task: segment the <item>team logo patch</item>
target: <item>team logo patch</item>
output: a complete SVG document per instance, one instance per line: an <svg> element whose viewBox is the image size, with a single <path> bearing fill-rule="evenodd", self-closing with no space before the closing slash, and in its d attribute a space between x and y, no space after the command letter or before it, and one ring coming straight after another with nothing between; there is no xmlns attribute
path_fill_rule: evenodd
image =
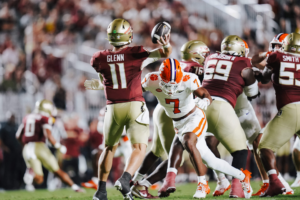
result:
<svg viewBox="0 0 300 200"><path fill-rule="evenodd" d="M151 80L153 81L158 80L158 75L154 74L153 73L150 77L150 81Z"/></svg>
<svg viewBox="0 0 300 200"><path fill-rule="evenodd" d="M296 51L296 48L295 47L291 47L291 51Z"/></svg>
<svg viewBox="0 0 300 200"><path fill-rule="evenodd" d="M161 92L163 91L159 88L157 88L156 90L157 92Z"/></svg>
<svg viewBox="0 0 300 200"><path fill-rule="evenodd" d="M185 75L183 78L184 83L185 82L189 80L190 79L190 75Z"/></svg>

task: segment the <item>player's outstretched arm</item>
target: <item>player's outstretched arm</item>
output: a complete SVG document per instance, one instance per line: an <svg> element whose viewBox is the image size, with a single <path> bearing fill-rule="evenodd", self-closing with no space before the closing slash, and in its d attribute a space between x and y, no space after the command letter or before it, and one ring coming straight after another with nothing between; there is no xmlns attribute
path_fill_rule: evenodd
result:
<svg viewBox="0 0 300 200"><path fill-rule="evenodd" d="M260 94L258 88L258 83L254 75L253 69L249 67L242 70L242 76L245 82L245 84L244 91L249 100L256 98Z"/></svg>
<svg viewBox="0 0 300 200"><path fill-rule="evenodd" d="M46 128L44 129L44 133L49 141L56 149L60 150L61 153L65 154L67 150L65 146L60 144L60 143L56 141L52 134L51 130Z"/></svg>

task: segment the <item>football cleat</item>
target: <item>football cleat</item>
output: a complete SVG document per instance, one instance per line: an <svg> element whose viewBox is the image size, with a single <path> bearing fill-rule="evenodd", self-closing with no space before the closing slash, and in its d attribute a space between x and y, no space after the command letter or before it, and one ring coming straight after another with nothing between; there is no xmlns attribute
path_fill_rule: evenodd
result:
<svg viewBox="0 0 300 200"><path fill-rule="evenodd" d="M245 175L245 177L243 181L241 181L243 191L244 191L245 198L247 198L247 199L251 197L253 192L250 182L251 176L252 173L247 170L245 170L241 169L241 170Z"/></svg>
<svg viewBox="0 0 300 200"><path fill-rule="evenodd" d="M213 196L219 196L223 195L226 191L230 189L231 187L230 183L227 178L225 178L222 180L217 182L217 186L213 194Z"/></svg>
<svg viewBox="0 0 300 200"><path fill-rule="evenodd" d="M265 192L268 188L269 187L269 183L263 183L261 186L261 187L258 192L252 195L253 196L259 196Z"/></svg>
<svg viewBox="0 0 300 200"><path fill-rule="evenodd" d="M167 197L172 193L176 191L175 181L176 175L174 172L168 172L165 179L163 184L161 188L158 192L158 196L161 197Z"/></svg>
<svg viewBox="0 0 300 200"><path fill-rule="evenodd" d="M98 190L97 189L98 185L96 183L95 184L93 180L90 180L90 181L83 183L81 183L82 187L86 188L90 188Z"/></svg>
<svg viewBox="0 0 300 200"><path fill-rule="evenodd" d="M296 187L300 187L300 177L297 176L297 177L291 186L291 187L295 188Z"/></svg>
<svg viewBox="0 0 300 200"><path fill-rule="evenodd" d="M159 197L151 195L148 191L148 187L140 185L137 182L135 185L131 187L131 192L133 196L143 199L155 199L159 198Z"/></svg>
<svg viewBox="0 0 300 200"><path fill-rule="evenodd" d="M200 182L199 181L196 192L193 196L193 198L199 199L201 198L205 198L207 194L211 193L210 192L210 188L208 184L208 182L205 184L204 184Z"/></svg>
<svg viewBox="0 0 300 200"><path fill-rule="evenodd" d="M273 174L269 175L269 182L270 180L269 186L265 193L263 193L263 194L259 196L261 197L272 197L280 194L284 194L286 191L285 187L284 186L279 179L276 174Z"/></svg>
<svg viewBox="0 0 300 200"><path fill-rule="evenodd" d="M134 200L134 199L131 193L130 188L130 182L126 183L126 181L121 178L119 179L115 182L115 183L114 187L122 193L123 197L124 200Z"/></svg>
<svg viewBox="0 0 300 200"><path fill-rule="evenodd" d="M242 188L242 184L241 184L240 180L239 180L235 178L232 179L232 183L231 190L229 196L231 198L245 198L244 192Z"/></svg>
<svg viewBox="0 0 300 200"><path fill-rule="evenodd" d="M103 193L103 192L98 191L93 195L93 199L91 200L108 200L107 197L107 192Z"/></svg>

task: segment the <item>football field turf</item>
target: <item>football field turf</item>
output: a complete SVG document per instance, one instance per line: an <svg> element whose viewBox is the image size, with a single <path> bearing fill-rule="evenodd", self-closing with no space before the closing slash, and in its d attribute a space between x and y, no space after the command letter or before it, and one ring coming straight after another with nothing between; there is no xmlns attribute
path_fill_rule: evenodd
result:
<svg viewBox="0 0 300 200"><path fill-rule="evenodd" d="M34 192L28 192L23 190L17 191L7 191L3 193L0 193L0 200L59 200L66 200L70 199L79 200L92 200L92 195L94 194L95 190L90 189L86 190L86 193L76 193L69 189L63 189L50 192L46 190L37 190ZM193 199L193 195L196 189L196 183L192 184L177 185L177 191L169 197L163 199L183 199L181 200ZM267 200L284 199L300 199L300 188L294 189L295 193L294 195L287 195L289 196L281 195L270 198L251 197L251 199L263 199ZM212 194L216 186L216 182L208 182L211 189L211 193L205 199L229 199L229 191L226 192L224 196L217 197L213 197ZM123 199L119 192L113 188L108 189L108 200L121 200ZM252 182L252 186L255 193L259 188L261 182ZM153 194L157 195L157 191L149 191Z"/></svg>

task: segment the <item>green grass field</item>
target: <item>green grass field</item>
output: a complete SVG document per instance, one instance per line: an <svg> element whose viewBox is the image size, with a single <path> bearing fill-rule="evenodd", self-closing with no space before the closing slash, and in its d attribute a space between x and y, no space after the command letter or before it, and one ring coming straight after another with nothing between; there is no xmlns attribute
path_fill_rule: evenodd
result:
<svg viewBox="0 0 300 200"><path fill-rule="evenodd" d="M0 194L0 200L66 200L70 199L79 200L91 200L95 190L86 190L86 193L76 193L69 189L61 189L63 190L58 190L51 192L44 190L38 190L34 192L28 192L23 190L19 191L8 191ZM177 186L177 191L169 197L163 199L183 199L181 200L189 199L193 199L192 197L196 189L196 184L185 184ZM295 193L296 194L287 196L281 195L275 197L269 198L262 198L267 200L286 199L294 199L292 200L300 199L300 188L296 188L298 189L294 189ZM211 189L211 193L205 199L229 199L229 191L226 192L224 196L218 197L212 197L212 193L214 190L217 182L210 182L209 184ZM112 188L108 190L108 200L121 200L123 199L119 192ZM252 182L252 187L255 192L260 188L260 182ZM156 195L158 191L151 191L151 193ZM257 197L251 197L254 199L262 199ZM139 198L134 198L137 199Z"/></svg>

